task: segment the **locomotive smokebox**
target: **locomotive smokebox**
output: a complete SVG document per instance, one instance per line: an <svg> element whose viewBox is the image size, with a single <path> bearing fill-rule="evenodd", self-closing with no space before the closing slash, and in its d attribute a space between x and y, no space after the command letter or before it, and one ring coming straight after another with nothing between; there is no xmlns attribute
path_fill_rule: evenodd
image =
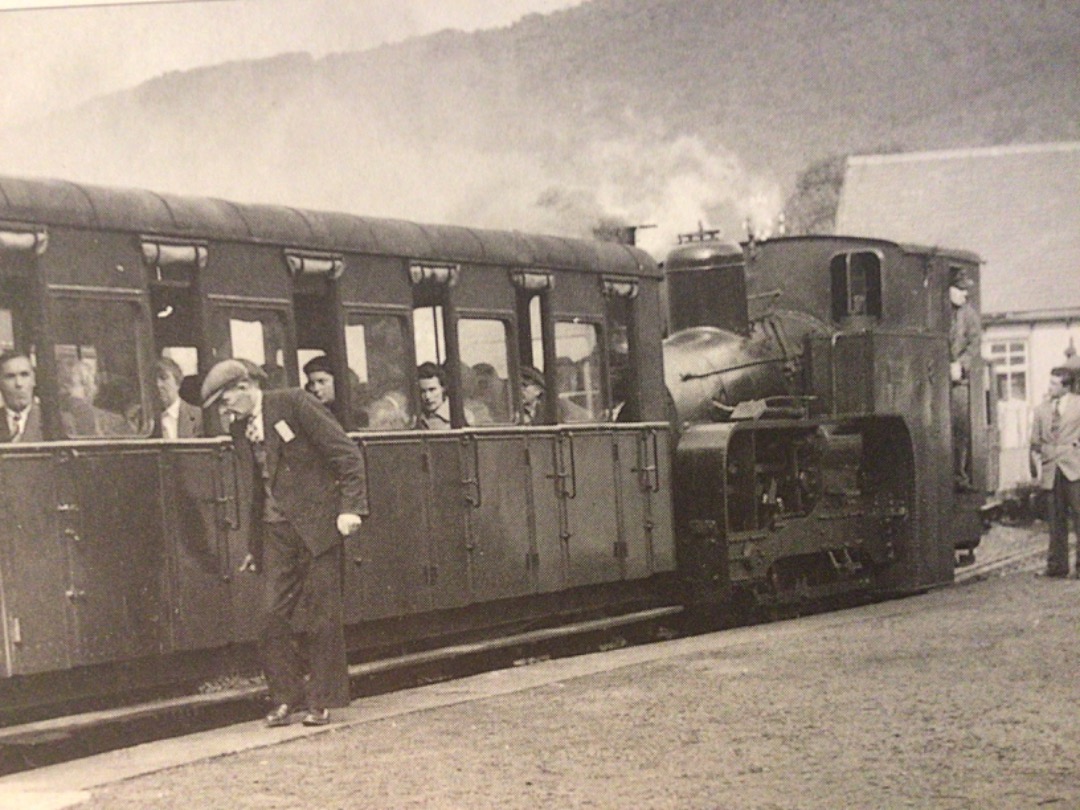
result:
<svg viewBox="0 0 1080 810"><path fill-rule="evenodd" d="M716 231L702 231L693 234L679 235L680 244L669 253L664 264L671 333L694 327L714 327L745 336L749 330L746 288L745 260L741 246L714 238Z"/></svg>

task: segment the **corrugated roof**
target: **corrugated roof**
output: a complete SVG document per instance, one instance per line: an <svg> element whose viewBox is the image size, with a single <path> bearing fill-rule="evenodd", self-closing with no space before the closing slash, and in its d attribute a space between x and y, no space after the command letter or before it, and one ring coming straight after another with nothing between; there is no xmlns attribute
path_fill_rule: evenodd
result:
<svg viewBox="0 0 1080 810"><path fill-rule="evenodd" d="M984 258L981 299L984 313L1029 312L1080 306L1080 142L1060 143L853 157L848 159L835 230L840 233L968 249Z"/></svg>

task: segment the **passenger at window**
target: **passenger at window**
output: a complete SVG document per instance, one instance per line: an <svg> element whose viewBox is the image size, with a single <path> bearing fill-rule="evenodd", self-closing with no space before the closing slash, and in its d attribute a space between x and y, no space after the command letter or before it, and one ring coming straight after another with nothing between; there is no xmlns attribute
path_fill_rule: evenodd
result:
<svg viewBox="0 0 1080 810"><path fill-rule="evenodd" d="M450 405L447 379L445 370L440 366L432 362L425 362L418 366L417 373L421 412L417 419L417 428L428 430L447 430L451 428Z"/></svg>
<svg viewBox="0 0 1080 810"><path fill-rule="evenodd" d="M409 402L404 392L396 388L392 388L376 399L366 405L365 412L368 427L373 430L397 430L409 428L413 422L410 413Z"/></svg>
<svg viewBox="0 0 1080 810"><path fill-rule="evenodd" d="M172 358L162 357L155 362L155 379L158 402L160 409L154 421L153 436L166 439L194 438L203 436L202 414L201 409L187 403L180 396L180 387L184 376L180 367Z"/></svg>
<svg viewBox="0 0 1080 810"><path fill-rule="evenodd" d="M545 384L543 376L539 370L532 366L524 366L521 371L521 407L518 422L523 425L540 424L543 420L542 404L545 391Z"/></svg>
<svg viewBox="0 0 1080 810"><path fill-rule="evenodd" d="M546 385L542 373L533 366L524 366L521 373L522 405L518 420L519 424L538 424L544 421L543 403L546 393ZM560 397L557 401L559 423L586 422L591 420L590 414L586 409L567 399Z"/></svg>
<svg viewBox="0 0 1080 810"><path fill-rule="evenodd" d="M42 441L40 406L35 397L36 377L32 364L28 356L22 353L10 350L0 354L0 395L2 395L5 417L0 425L0 442L7 443L38 442Z"/></svg>
<svg viewBox="0 0 1080 810"><path fill-rule="evenodd" d="M970 374L973 361L980 351L981 327L979 315L969 303L968 299L973 283L963 268L953 268L950 272L949 296L951 307L950 339L951 421L953 439L955 484L958 489L969 489L972 483L969 468L971 436L970 421Z"/></svg>
<svg viewBox="0 0 1080 810"><path fill-rule="evenodd" d="M261 387L265 390L275 390L288 387L288 382L285 368L273 362L266 362L261 368L263 381Z"/></svg>
<svg viewBox="0 0 1080 810"><path fill-rule="evenodd" d="M63 357L60 362L59 371L60 394L59 399L61 422L65 435L70 437L93 436L99 435L98 423L92 403L97 392L94 371L87 361L72 357Z"/></svg>
<svg viewBox="0 0 1080 810"><path fill-rule="evenodd" d="M319 355L306 363L302 369L308 381L304 388L337 417L334 406L337 401L334 371L327 355ZM359 408L361 394L359 378L351 369L347 369L347 374L351 397L351 412L343 427L350 430L366 427L368 421L367 414Z"/></svg>
<svg viewBox="0 0 1080 810"><path fill-rule="evenodd" d="M94 403L94 413L98 436L128 436L143 433L143 424L141 403L133 385L123 378L104 380L100 387Z"/></svg>
<svg viewBox="0 0 1080 810"><path fill-rule="evenodd" d="M505 423L510 422L506 381L500 377L494 366L486 362L479 362L472 367L473 387L472 395L478 406L485 412L492 423Z"/></svg>

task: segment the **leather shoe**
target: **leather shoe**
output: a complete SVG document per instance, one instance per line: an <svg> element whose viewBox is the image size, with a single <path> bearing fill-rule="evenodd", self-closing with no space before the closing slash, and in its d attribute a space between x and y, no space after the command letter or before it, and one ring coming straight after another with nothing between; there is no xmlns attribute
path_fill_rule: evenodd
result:
<svg viewBox="0 0 1080 810"><path fill-rule="evenodd" d="M1037 578L1046 578L1059 579L1069 577L1068 572L1063 573L1044 571L1046 570L1035 573Z"/></svg>
<svg viewBox="0 0 1080 810"><path fill-rule="evenodd" d="M267 727L279 727L288 725L290 721L291 710L288 704L280 704L271 712L265 717Z"/></svg>
<svg viewBox="0 0 1080 810"><path fill-rule="evenodd" d="M308 712L303 718L302 723L305 726L322 726L330 724L330 713L328 709L314 709Z"/></svg>

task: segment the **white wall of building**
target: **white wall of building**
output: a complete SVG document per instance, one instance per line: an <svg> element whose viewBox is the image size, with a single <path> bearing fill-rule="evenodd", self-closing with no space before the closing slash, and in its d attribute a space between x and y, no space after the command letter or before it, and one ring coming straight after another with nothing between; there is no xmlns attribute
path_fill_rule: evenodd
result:
<svg viewBox="0 0 1080 810"><path fill-rule="evenodd" d="M999 488L1005 491L1030 482L1028 470L1028 450L1032 417L1035 406L1045 398L1051 369L1065 363L1070 342L1080 353L1080 322L1062 321L1023 322L984 325L982 348L984 358L994 366L992 372L998 399L997 414L1001 448Z"/></svg>

